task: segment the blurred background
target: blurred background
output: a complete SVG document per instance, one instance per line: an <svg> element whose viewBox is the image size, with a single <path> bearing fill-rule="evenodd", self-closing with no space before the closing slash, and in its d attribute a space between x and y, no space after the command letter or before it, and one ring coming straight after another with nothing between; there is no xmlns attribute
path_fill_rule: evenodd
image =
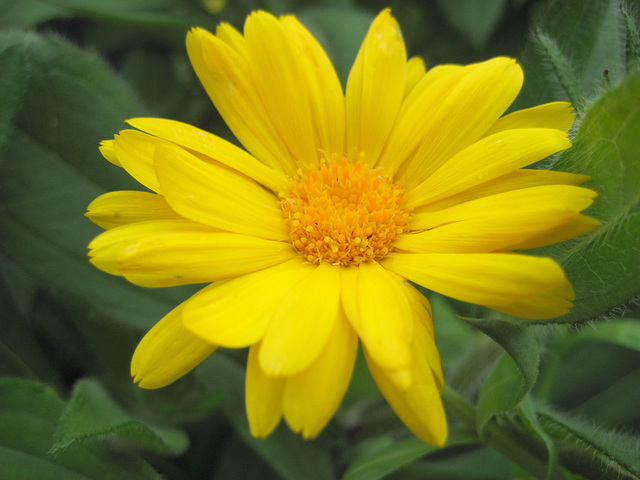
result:
<svg viewBox="0 0 640 480"><path fill-rule="evenodd" d="M536 478L640 478L640 408L640 336L637 319L640 290L639 200L640 116L638 112L640 49L637 26L640 1L586 0L370 0L226 0L0 0L0 391L0 479L261 479L485 479ZM513 109L559 100L572 101L582 121L573 152L544 165L592 176L600 197L591 214L604 221L604 235L541 252L561 259L579 295L574 314L556 324L533 329L518 325L507 337L518 341L501 343L495 328L481 332L456 316L483 317L487 312L430 294L447 382L474 405L479 399L488 416L502 414L496 425L528 444L533 464L526 469L479 441L473 418L453 421L450 446L438 451L410 436L381 398L360 357L342 409L318 439L307 443L282 425L266 440L252 439L245 424L243 391L245 351L219 351L179 382L157 391L143 391L131 383L128 364L138 341L151 326L198 287L142 289L92 268L86 257L86 244L102 231L83 216L89 202L109 190L141 189L126 173L103 159L97 145L124 128L127 117L154 116L184 121L234 141L189 65L184 44L186 32L194 25L212 30L225 21L241 30L245 17L254 10L296 14L326 48L344 85L352 63L373 17L388 6L401 26L410 56L422 56L428 68L441 63L471 63L499 55L518 57L525 71L525 86ZM486 392L501 379L507 379L499 391L505 403Z"/></svg>

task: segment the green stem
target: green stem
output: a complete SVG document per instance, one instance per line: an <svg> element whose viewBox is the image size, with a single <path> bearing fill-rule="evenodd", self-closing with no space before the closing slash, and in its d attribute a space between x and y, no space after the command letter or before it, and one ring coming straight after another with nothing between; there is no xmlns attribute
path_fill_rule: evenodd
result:
<svg viewBox="0 0 640 480"><path fill-rule="evenodd" d="M531 446L526 444L523 439L504 429L492 418L484 427L484 443L501 453L531 474L540 479L546 479L548 467L546 460L537 455ZM447 411L474 429L476 421L476 407L455 390L446 385L442 398Z"/></svg>

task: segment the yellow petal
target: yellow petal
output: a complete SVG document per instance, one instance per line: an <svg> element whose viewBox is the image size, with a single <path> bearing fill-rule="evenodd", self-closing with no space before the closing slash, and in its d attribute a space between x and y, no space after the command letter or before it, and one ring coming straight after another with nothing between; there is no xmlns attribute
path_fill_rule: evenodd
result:
<svg viewBox="0 0 640 480"><path fill-rule="evenodd" d="M91 241L88 246L89 250L90 262L98 268L108 273L115 275L121 275L119 268L118 257L123 248L125 248L136 243L149 234L149 229L148 224L154 225L158 223L162 224L162 221L122 225L109 230L99 235ZM193 223L186 220L182 220L185 226Z"/></svg>
<svg viewBox="0 0 640 480"><path fill-rule="evenodd" d="M150 389L159 388L173 382L187 373L199 364L215 350L216 346L203 340L189 332L183 327L181 315L184 307L191 300L187 300L170 312L147 333L138 345L133 356L131 364L131 374L140 387Z"/></svg>
<svg viewBox="0 0 640 480"><path fill-rule="evenodd" d="M126 121L132 126L145 132L199 153L236 170L246 175L275 192L281 191L287 186L288 180L283 174L264 165L244 150L217 136L205 131L184 123L172 120L153 118L134 118Z"/></svg>
<svg viewBox="0 0 640 480"><path fill-rule="evenodd" d="M523 75L520 67L513 59L498 57L482 63L465 67L466 74L446 96L442 98L438 105L429 116L429 131L423 135L424 140L410 163L404 171L410 187L425 179L454 155L480 138L506 110L516 97L522 85Z"/></svg>
<svg viewBox="0 0 640 480"><path fill-rule="evenodd" d="M356 291L356 299L358 308L354 315L348 317L369 353L377 363L389 369L402 370L408 368L411 362L410 346L413 331L412 326L412 307L407 297L406 291L409 287L401 282L398 278L389 274L376 262L367 262L359 264Z"/></svg>
<svg viewBox="0 0 640 480"><path fill-rule="evenodd" d="M275 429L282 417L282 397L285 383L284 379L265 375L259 365L260 344L255 344L250 349L247 363L245 389L245 402L250 431L254 437L265 438Z"/></svg>
<svg viewBox="0 0 640 480"><path fill-rule="evenodd" d="M340 313L334 324L333 329L323 349L311 366L299 373L286 378L283 399L283 407L285 419L293 431L300 432L305 439L313 438L318 435L336 411L346 391L350 381L355 361L358 343L356 335L345 317L341 308Z"/></svg>
<svg viewBox="0 0 640 480"><path fill-rule="evenodd" d="M503 305L487 305L489 308L512 315L517 317L536 320L555 318L569 313L573 305L571 301L574 297L574 292L569 282L565 281L564 283L552 289L534 297Z"/></svg>
<svg viewBox="0 0 640 480"><path fill-rule="evenodd" d="M469 67L462 67L454 65L442 65L430 69L421 79L404 101L386 146L377 164L384 167L387 174L394 174L409 159L413 156L421 143L429 140L433 135L435 116L443 101L463 78L470 73Z"/></svg>
<svg viewBox="0 0 640 480"><path fill-rule="evenodd" d="M163 196L151 193L136 191L114 191L101 195L91 202L85 215L93 222L105 229L109 229L127 224L154 220L179 219L183 218L171 209Z"/></svg>
<svg viewBox="0 0 640 480"><path fill-rule="evenodd" d="M306 28L293 16L285 16L280 20L288 35L297 58L300 63L310 103L311 115L316 138L316 147L321 154L327 158L331 158L332 154L342 155L344 150L345 130L345 101L340 81L330 60L322 47Z"/></svg>
<svg viewBox="0 0 640 480"><path fill-rule="evenodd" d="M296 258L280 265L230 280L213 284L191 300L183 313L184 325L188 330L209 342L226 347L236 348L248 346L261 341L278 306L294 287L313 272L313 267Z"/></svg>
<svg viewBox="0 0 640 480"><path fill-rule="evenodd" d="M244 33L247 49L249 68L254 79L255 87L267 113L268 118L298 163L302 165L316 164L318 157L318 153L315 139L307 80L307 74L304 70L309 64L300 59L301 51L295 48L296 36L290 38L292 32L285 29L280 21L272 15L265 12L254 12L245 20ZM287 23L296 30L304 28L300 25L294 27L292 22Z"/></svg>
<svg viewBox="0 0 640 480"><path fill-rule="evenodd" d="M412 287L408 290L408 297L412 306L414 331L412 349L414 353L413 364L414 371L421 372L428 367L431 370L439 392L442 393L444 386L444 377L439 353L436 346L431 306L428 300L416 288ZM423 374L418 374L415 378L419 378Z"/></svg>
<svg viewBox="0 0 640 480"><path fill-rule="evenodd" d="M263 371L269 375L289 376L304 370L315 360L324 346L332 329L338 313L340 293L340 268L322 261L313 272L295 286L283 300L274 314L263 341L260 351L260 364Z"/></svg>
<svg viewBox="0 0 640 480"><path fill-rule="evenodd" d="M485 253L535 248L567 240L595 230L601 224L596 220L569 210L544 211L541 209L536 211L516 212L502 212L493 217L481 217L449 224L423 232L401 236L394 243L394 247L405 252L418 253Z"/></svg>
<svg viewBox="0 0 640 480"><path fill-rule="evenodd" d="M425 65L423 60L419 57L412 57L407 61L406 68L406 80L404 97L406 98L407 96L413 89L426 73Z"/></svg>
<svg viewBox="0 0 640 480"><path fill-rule="evenodd" d="M105 158L111 163L117 166L123 167L117 157L114 147L114 140L105 140L100 143L99 150Z"/></svg>
<svg viewBox="0 0 640 480"><path fill-rule="evenodd" d="M282 263L292 258L294 254L290 244L239 234L216 231L206 226L186 221L158 221L132 225L131 229L140 229L142 232L138 241L123 248L117 257L118 267L122 275L134 284L147 287L164 287L189 284L206 283L225 278L231 278L250 273Z"/></svg>
<svg viewBox="0 0 640 480"><path fill-rule="evenodd" d="M507 130L484 138L468 147L457 154L417 187L407 192L405 205L420 206L460 192L484 182L531 164L559 151L570 147L571 143L562 131L551 129L508 129Z"/></svg>
<svg viewBox="0 0 640 480"><path fill-rule="evenodd" d="M389 371L381 367L374 361L365 347L364 351L368 366L373 378L384 396L397 415L414 434L428 443L441 446L446 442L447 434L447 423L440 395L442 389L440 382L433 374L434 368L427 359L437 354L433 340L420 323L416 321L415 326L416 330L412 347L412 384L406 388L399 387L393 380ZM439 360L434 370L440 371Z"/></svg>
<svg viewBox="0 0 640 480"><path fill-rule="evenodd" d="M505 174L453 195L417 208L412 212L411 221L419 223L419 219L422 213L437 211L456 205L476 199L509 191L545 185L579 185L590 179L589 176L557 171L528 169L519 169L512 172Z"/></svg>
<svg viewBox="0 0 640 480"><path fill-rule="evenodd" d="M511 250L518 250L534 248L549 245L571 239L583 234L597 230L602 224L598 219L584 215L571 215L563 222L558 224L556 227L540 233L536 236L527 239L519 243L517 243L508 248Z"/></svg>
<svg viewBox="0 0 640 480"><path fill-rule="evenodd" d="M276 196L262 188L257 183L226 168L204 162L181 148L171 144L156 148L155 162L160 184L167 201L174 210L185 217L217 228L274 240L288 240L288 234Z"/></svg>
<svg viewBox="0 0 640 480"><path fill-rule="evenodd" d="M154 155L157 145L164 142L157 138L135 130L124 130L114 137L114 149L118 159L125 170L134 178L143 185L157 193L161 193L154 165Z"/></svg>
<svg viewBox="0 0 640 480"><path fill-rule="evenodd" d="M473 253L461 254L440 253L432 254L413 254L391 253L380 262L384 267L428 289L462 301L488 306L496 306L505 305L535 297L551 290L567 284L567 280L560 266L553 259L506 253L477 254ZM573 300L573 296L566 299Z"/></svg>
<svg viewBox="0 0 640 480"><path fill-rule="evenodd" d="M259 160L275 169L279 169L293 176L297 167L293 157L271 123L251 73L244 38L232 35L224 36L234 38L234 44L228 44L205 30L195 27L188 33L186 41L188 54L193 68L216 108L238 140ZM229 31L231 27L226 27L225 31Z"/></svg>
<svg viewBox="0 0 640 480"><path fill-rule="evenodd" d="M483 136L488 136L501 131L518 128L551 128L560 130L567 133L573 124L575 117L570 103L566 102L553 102L513 112L499 119Z"/></svg>
<svg viewBox="0 0 640 480"><path fill-rule="evenodd" d="M385 9L374 20L364 40L348 78L346 92L347 144L347 154L352 158L359 158L360 153L364 154L364 161L370 165L375 165L393 126L405 92L406 76L406 57L405 46L397 22L391 15L389 9Z"/></svg>
<svg viewBox="0 0 640 480"><path fill-rule="evenodd" d="M234 50L243 58L247 59L247 50L246 43L242 34L235 28L231 25L225 22L221 22L216 28L216 32L215 36Z"/></svg>
<svg viewBox="0 0 640 480"><path fill-rule="evenodd" d="M416 253L455 252L461 253L487 252L520 248L532 248L572 238L597 228L600 223L578 213L590 205L596 195L594 191L574 186L552 185L515 190L477 199L439 211L422 213L412 223L412 228L426 231L400 235L394 242L395 248Z"/></svg>

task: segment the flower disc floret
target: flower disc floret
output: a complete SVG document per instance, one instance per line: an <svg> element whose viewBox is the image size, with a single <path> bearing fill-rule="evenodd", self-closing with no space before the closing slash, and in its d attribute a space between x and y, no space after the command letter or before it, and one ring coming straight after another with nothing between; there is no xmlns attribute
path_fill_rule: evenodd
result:
<svg viewBox="0 0 640 480"><path fill-rule="evenodd" d="M360 161L354 163L344 157L339 160L324 161L305 172L299 171L297 178L292 181L288 191L280 193L281 206L290 228L290 237L295 250L304 256L310 263L319 264L324 261L337 265L357 265L364 261L381 259L392 250L392 242L399 235L407 231L410 209L403 206L404 188L393 181L391 177L385 176L382 168L371 169Z"/></svg>

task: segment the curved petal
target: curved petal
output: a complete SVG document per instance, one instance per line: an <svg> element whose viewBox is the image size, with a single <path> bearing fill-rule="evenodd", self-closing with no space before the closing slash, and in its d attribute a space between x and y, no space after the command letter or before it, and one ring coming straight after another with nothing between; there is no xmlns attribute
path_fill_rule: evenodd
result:
<svg viewBox="0 0 640 480"><path fill-rule="evenodd" d="M264 269L285 262L295 256L290 244L239 234L215 231L208 227L187 221L158 221L132 225L130 228L144 231L137 242L128 245L121 250L117 257L118 267L122 275L134 284L147 287L164 287L189 284L206 283L221 279L236 277ZM129 231L122 234L129 235Z"/></svg>
<svg viewBox="0 0 640 480"><path fill-rule="evenodd" d="M284 299L274 313L260 349L260 367L267 375L288 376L304 370L315 360L325 345L337 317L340 297L340 268L322 261L313 272L295 286Z"/></svg>
<svg viewBox="0 0 640 480"><path fill-rule="evenodd" d="M244 30L249 65L257 90L264 105L269 119L299 165L312 165L318 162L319 150L329 145L317 145L314 124L314 116L320 112L311 109L320 106L318 102L322 87L316 78L309 84L309 76L313 73L306 70L312 65L308 53L316 54L321 48L314 41L308 42L309 35L301 24L292 19L280 21L266 12L254 12L246 20ZM327 129L326 118L321 124L316 125ZM307 43L304 47L301 40Z"/></svg>
<svg viewBox="0 0 640 480"><path fill-rule="evenodd" d="M127 123L140 130L206 156L238 171L275 192L281 191L287 187L288 179L280 172L268 167L240 148L217 136L205 131L184 123L172 120L153 118L135 118L127 120Z"/></svg>
<svg viewBox="0 0 640 480"><path fill-rule="evenodd" d="M573 186L551 185L516 190L477 199L436 212L423 213L411 223L413 228L427 231L401 235L394 240L394 247L414 253L474 253L536 247L575 237L596 228L600 223L579 213L590 205L597 194L591 190Z"/></svg>
<svg viewBox="0 0 640 480"><path fill-rule="evenodd" d="M405 98L410 94L413 89L423 77L425 75L426 71L425 65L423 59L419 57L412 57L407 61L406 68L406 79L404 97Z"/></svg>
<svg viewBox="0 0 640 480"><path fill-rule="evenodd" d="M156 220L172 220L185 219L172 210L162 195L139 191L114 191L103 194L91 202L85 215L93 222L105 229L109 229L128 224Z"/></svg>
<svg viewBox="0 0 640 480"><path fill-rule="evenodd" d="M216 283L208 287L195 297L186 305L183 315L184 325L189 331L207 341L221 346L233 348L245 347L261 341L278 306L295 286L313 273L313 267L297 259L282 264L227 281Z"/></svg>
<svg viewBox="0 0 640 480"><path fill-rule="evenodd" d="M442 199L545 158L554 153L570 147L571 143L563 132L553 129L526 129L506 130L482 139L458 153L418 186L406 192L405 206L419 206Z"/></svg>
<svg viewBox="0 0 640 480"><path fill-rule="evenodd" d="M285 382L284 378L273 377L265 375L259 365L260 344L255 344L250 349L247 364L245 386L245 404L250 431L253 436L259 438L265 438L276 428L282 417L282 398Z"/></svg>
<svg viewBox="0 0 640 480"><path fill-rule="evenodd" d="M378 364L397 372L396 381L407 386L411 381L410 377L412 325L411 326L412 306L408 300L406 291L409 287L387 272L376 262L365 262L356 267L343 268L342 277L343 288L341 296L344 309L351 324L370 354Z"/></svg>
<svg viewBox="0 0 640 480"><path fill-rule="evenodd" d="M479 139L506 110L516 97L522 85L523 79L522 68L511 58L498 57L485 62L465 67L468 72L429 114L430 130L423 135L424 140L413 158L403 169L407 179L409 188L427 178L450 158Z"/></svg>
<svg viewBox="0 0 640 480"><path fill-rule="evenodd" d="M140 387L150 389L159 388L171 383L187 373L199 364L215 350L216 346L203 340L187 331L182 324L182 312L185 306L191 300L187 300L170 312L161 320L146 334L138 345L134 353L131 364L131 374Z"/></svg>
<svg viewBox="0 0 640 480"><path fill-rule="evenodd" d="M518 317L534 320L540 320L544 319L555 318L569 313L573 305L571 301L574 297L574 293L569 281L565 283L536 296L511 303L503 305L487 305L489 308Z"/></svg>
<svg viewBox="0 0 640 480"><path fill-rule="evenodd" d="M108 160L111 163L117 166L122 167L121 163L117 158L114 147L114 140L103 140L100 144L99 149L104 158Z"/></svg>
<svg viewBox="0 0 640 480"><path fill-rule="evenodd" d="M293 16L288 16L281 17L281 22L293 44L297 58L301 63L301 70L304 74L306 87L309 98L311 111L311 118L314 128L318 153L326 158L332 158L333 154L342 155L344 151L345 131L345 101L340 81L330 60L322 47L306 28Z"/></svg>
<svg viewBox="0 0 640 480"><path fill-rule="evenodd" d="M428 140L428 136L433 136L434 123L435 119L434 114L438 109L442 102L462 79L469 73L470 68L453 65L442 65L430 69L420 80L403 102L396 121L384 150L377 164L384 167L387 174L395 174L402 164L413 156L421 143Z"/></svg>
<svg viewBox="0 0 640 480"><path fill-rule="evenodd" d="M155 157L156 169L159 181L166 199L172 208L181 215L194 221L234 232L275 240L288 240L288 233L280 207L276 196L262 188L255 182L224 167L206 163L181 148L171 144L157 147Z"/></svg>
<svg viewBox="0 0 640 480"><path fill-rule="evenodd" d="M571 104L567 102L553 102L513 112L497 120L495 124L483 135L488 136L501 131L519 128L551 128L560 130L567 134L576 118Z"/></svg>
<svg viewBox="0 0 640 480"><path fill-rule="evenodd" d="M500 176L439 200L417 208L411 213L410 225L412 230L419 230L422 214L438 211L473 200L497 194L526 188L549 185L579 185L590 179L589 176L557 171L530 169L519 169Z"/></svg>
<svg viewBox="0 0 640 480"><path fill-rule="evenodd" d="M413 368L421 371L428 366L431 370L440 393L442 393L444 386L444 378L440 356L435 343L435 336L431 305L427 298L414 287L408 284L409 288L406 290L407 296L412 307L414 331L412 347L414 354L413 363L418 362Z"/></svg>
<svg viewBox="0 0 640 480"><path fill-rule="evenodd" d="M336 411L349 385L356 357L358 343L356 335L345 316L341 308L340 312L334 324L333 329L323 349L314 362L304 371L286 378L283 399L283 407L285 419L290 427L295 432L301 432L305 439L313 438L318 435Z"/></svg>
<svg viewBox="0 0 640 480"><path fill-rule="evenodd" d="M265 12L254 12L245 20L244 33L247 48L248 64L254 80L255 87L265 107L268 118L298 163L303 164L315 164L317 156L310 107L304 72L287 33L277 18Z"/></svg>
<svg viewBox="0 0 640 480"><path fill-rule="evenodd" d="M568 209L557 208L548 210L540 209L518 212L496 212L495 217L480 217L448 224L429 230L412 234L402 235L395 240L394 247L405 252L418 253L478 253L501 252L539 247L567 240L595 230L602 224L597 220Z"/></svg>
<svg viewBox="0 0 640 480"><path fill-rule="evenodd" d="M506 253L497 253L477 254L473 253L459 254L452 253L414 254L391 253L380 262L384 267L426 288L462 301L488 306L499 306L534 298L547 292L559 288L567 294L566 300L571 301L574 297L569 283L559 265L553 259Z"/></svg>
<svg viewBox="0 0 640 480"><path fill-rule="evenodd" d="M439 371L441 377L442 373L439 366L439 359L437 365L431 365L427 359L435 356L439 358L433 340L420 323L416 321L415 326L416 330L412 347L412 384L405 388L399 387L394 381L389 371L381 367L374 361L365 347L364 351L369 369L378 387L387 401L406 426L417 436L428 443L441 446L446 442L448 428L445 414L440 395L443 383L433 374L434 370Z"/></svg>
<svg viewBox="0 0 640 480"><path fill-rule="evenodd" d="M364 155L363 161L370 165L375 165L394 124L404 96L406 80L406 55L405 46L397 22L391 15L389 9L385 9L374 20L364 40L348 78L346 90L347 154L351 159L357 159Z"/></svg>
<svg viewBox="0 0 640 480"><path fill-rule="evenodd" d="M125 248L136 243L144 238L152 231L153 227L148 225L162 224L163 220L156 222L146 222L119 226L104 232L93 239L88 245L90 261L93 265L105 272L115 275L122 275L119 268L118 257L121 251ZM194 223L184 219L181 223L186 229Z"/></svg>
<svg viewBox="0 0 640 480"><path fill-rule="evenodd" d="M227 43L201 28L194 28L188 33L186 41L188 55L195 72L218 111L238 140L258 159L273 168L278 169L293 176L296 170L295 160L271 123L251 75L244 39L240 35L232 36L234 43ZM227 26L226 32L232 28Z"/></svg>
<svg viewBox="0 0 640 480"><path fill-rule="evenodd" d="M114 142L113 147L118 160L124 169L136 180L146 187L161 194L154 166L154 156L156 148L160 143L167 143L157 138L135 130L122 130L119 134L114 136Z"/></svg>

